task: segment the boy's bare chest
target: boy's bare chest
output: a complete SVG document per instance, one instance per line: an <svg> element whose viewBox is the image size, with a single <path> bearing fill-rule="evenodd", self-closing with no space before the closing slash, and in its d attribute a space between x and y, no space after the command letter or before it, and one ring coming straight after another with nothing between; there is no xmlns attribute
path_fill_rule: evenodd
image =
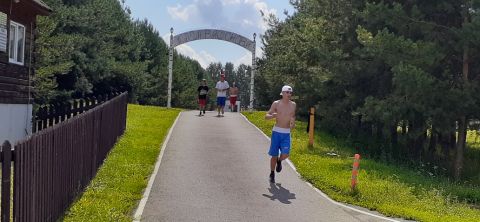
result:
<svg viewBox="0 0 480 222"><path fill-rule="evenodd" d="M285 104L279 103L277 106L277 111L276 109L277 115L279 115L286 116L291 115L292 111L293 113L293 109L291 105L292 104Z"/></svg>

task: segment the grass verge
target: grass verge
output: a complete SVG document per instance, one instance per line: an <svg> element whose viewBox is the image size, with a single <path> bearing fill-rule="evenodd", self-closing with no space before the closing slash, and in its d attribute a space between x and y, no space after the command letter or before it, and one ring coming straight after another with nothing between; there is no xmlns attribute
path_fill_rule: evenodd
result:
<svg viewBox="0 0 480 222"><path fill-rule="evenodd" d="M143 194L143 192L147 185L149 177L152 172L159 153L162 142L175 119L181 110L177 109L168 109L150 106L143 106L128 104L127 125L125 133L119 140L108 156L95 177L82 195L71 207L63 218L64 221L132 221L133 212Z"/></svg>
<svg viewBox="0 0 480 222"><path fill-rule="evenodd" d="M313 148L308 147L308 135L305 131L307 123L297 122L297 127L292 132L292 150L290 158L303 178L336 200L364 207L369 209L376 210L388 216L399 217L421 221L453 221L457 222L464 221L480 221L480 210L474 208L480 199L480 188L469 185L455 184L444 178L426 176L421 172L368 159L361 159L360 166L357 192L352 192L350 188L350 182L354 151L349 147L347 142L322 132L316 133ZM265 133L270 136L274 121L264 121L265 112L243 112L245 116Z"/></svg>

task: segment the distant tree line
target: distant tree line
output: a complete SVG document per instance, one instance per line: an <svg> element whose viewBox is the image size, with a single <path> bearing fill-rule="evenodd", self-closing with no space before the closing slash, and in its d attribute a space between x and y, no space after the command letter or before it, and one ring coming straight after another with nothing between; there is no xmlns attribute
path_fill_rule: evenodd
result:
<svg viewBox="0 0 480 222"><path fill-rule="evenodd" d="M316 107L320 126L331 132L347 136L358 144L357 149L373 157L391 161L433 162L458 179L473 172L478 178L480 153L466 146L468 124L473 129L479 129L474 123L480 118L480 0L399 1L393 0L309 0L291 1L296 11L283 22L272 16L267 17L270 27L262 37L265 55L258 61L259 73L256 82L256 106L266 106L278 96L278 91L283 84L293 84L300 115L305 115L309 107Z"/></svg>

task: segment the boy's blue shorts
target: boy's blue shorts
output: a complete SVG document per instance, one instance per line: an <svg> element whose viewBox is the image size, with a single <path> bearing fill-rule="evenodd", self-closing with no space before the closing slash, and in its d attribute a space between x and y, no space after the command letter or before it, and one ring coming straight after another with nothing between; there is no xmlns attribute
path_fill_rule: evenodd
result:
<svg viewBox="0 0 480 222"><path fill-rule="evenodd" d="M225 106L226 97L217 97L217 105L220 106Z"/></svg>
<svg viewBox="0 0 480 222"><path fill-rule="evenodd" d="M271 156L278 156L280 151L281 154L289 154L290 150L291 142L290 137L290 133L282 133L274 131L272 131L271 144L270 149L268 153Z"/></svg>

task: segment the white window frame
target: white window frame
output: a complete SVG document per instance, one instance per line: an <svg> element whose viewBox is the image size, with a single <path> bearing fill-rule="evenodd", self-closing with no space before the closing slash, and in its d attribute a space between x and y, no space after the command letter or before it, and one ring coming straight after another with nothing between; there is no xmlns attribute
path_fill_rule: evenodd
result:
<svg viewBox="0 0 480 222"><path fill-rule="evenodd" d="M9 62L14 64L23 65L24 65L25 53L25 47L26 31L25 26L19 23L10 20L10 24L9 28L10 28L14 25L15 31L15 36L12 36L12 30L10 29L9 38L9 42L8 40L9 46L8 45L9 52L8 54L9 58ZM19 32L21 26L23 29L23 43L22 41L23 49L21 61L23 62L19 62L18 48L18 44ZM13 58L10 57L10 49L12 48L10 45L12 41L11 40L13 37L14 43Z"/></svg>

